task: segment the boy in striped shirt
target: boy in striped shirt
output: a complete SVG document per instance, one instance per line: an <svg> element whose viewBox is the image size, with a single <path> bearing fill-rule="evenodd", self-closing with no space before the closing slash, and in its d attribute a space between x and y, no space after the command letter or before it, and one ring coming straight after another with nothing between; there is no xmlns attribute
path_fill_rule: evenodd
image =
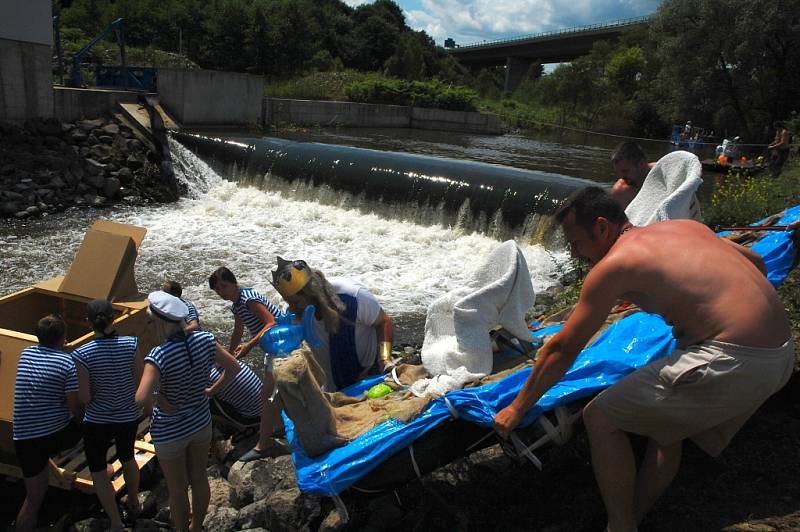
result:
<svg viewBox="0 0 800 532"><path fill-rule="evenodd" d="M234 275L227 267L220 267L209 276L209 287L217 293L221 298L232 302L231 310L235 317L234 328L231 336L230 351L238 360L244 357L256 346L262 334L276 324L276 317L282 314L278 307L267 298L251 288L240 288ZM272 399L275 383L272 373L272 356L268 353L264 353L264 377L261 395L262 403L262 410L259 439L255 447L243 455L239 460L245 462L288 452L286 446L273 438L273 429L282 432L283 426L280 416L280 409ZM250 333L250 337L246 342L241 342L245 325Z"/></svg>
<svg viewBox="0 0 800 532"><path fill-rule="evenodd" d="M22 469L26 491L26 497L16 519L16 530L23 532L35 529L39 510L48 487L48 459L61 451L72 448L80 440L81 434L76 419L80 414L76 368L70 354L64 351L66 328L63 320L59 315L51 314L39 320L36 326L36 334L40 344L23 349L18 362L15 389L13 417L13 437L16 455Z"/></svg>

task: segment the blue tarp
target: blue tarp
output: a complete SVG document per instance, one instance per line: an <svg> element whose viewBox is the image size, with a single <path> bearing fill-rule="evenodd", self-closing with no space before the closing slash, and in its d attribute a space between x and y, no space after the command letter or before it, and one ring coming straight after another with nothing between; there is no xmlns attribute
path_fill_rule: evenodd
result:
<svg viewBox="0 0 800 532"><path fill-rule="evenodd" d="M547 392L525 416L520 426L525 427L534 422L542 413L592 395L610 386L632 371L670 353L676 345L670 328L659 316L638 312L611 325L590 347L583 350L563 379ZM308 457L293 433L293 424L284 413L284 419L296 469L298 486L301 491L321 495L338 494L369 473L384 461L452 416L442 397L432 401L418 417L407 424L391 419L363 434L345 446L335 449L315 458ZM446 394L446 398L461 418L490 428L495 414L513 400L530 374L531 369L524 369L496 382L482 386L454 391ZM770 232L751 247L764 258L772 284L777 287L787 276L793 264L795 251L788 232ZM356 396L383 380L383 376L376 376L349 387L344 392ZM800 205L788 210L778 223L782 225L800 219ZM555 325L535 332L536 337L555 333L562 325Z"/></svg>

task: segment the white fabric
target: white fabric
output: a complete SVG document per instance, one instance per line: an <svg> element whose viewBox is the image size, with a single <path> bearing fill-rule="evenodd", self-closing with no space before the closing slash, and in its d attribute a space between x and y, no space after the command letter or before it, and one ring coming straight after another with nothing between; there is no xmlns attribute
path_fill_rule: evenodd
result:
<svg viewBox="0 0 800 532"><path fill-rule="evenodd" d="M491 372L493 358L489 331L499 325L521 339L530 339L530 333L525 320L525 313L534 305L535 295L526 261L523 254L514 241L507 241L495 249L474 273L466 286L454 290L434 301L428 309L425 328L425 336L421 352L422 362L433 378L419 380L412 385L412 391L417 394L430 393L438 395L460 387Z"/></svg>
<svg viewBox="0 0 800 532"><path fill-rule="evenodd" d="M183 321L188 314L189 310L187 306L182 300L163 291L155 291L148 294L148 300L151 310L163 319L174 322Z"/></svg>
<svg viewBox="0 0 800 532"><path fill-rule="evenodd" d="M650 171L646 177L641 189L625 211L628 218L634 226L645 226L663 220L696 218L699 205L694 194L702 183L702 166L697 156L687 151L676 151L662 157Z"/></svg>
<svg viewBox="0 0 800 532"><path fill-rule="evenodd" d="M378 351L377 340L377 332L374 326L381 312L381 305L368 288L356 280L352 279L331 277L327 279L331 284L336 294L348 295L356 298L358 307L355 328L355 339L357 355L361 366L368 369L375 363ZM327 379L324 387L325 391L333 392L337 390L331 367L330 356L329 335L322 321L315 319L315 332L320 342L320 346L312 349L316 359L324 371Z"/></svg>

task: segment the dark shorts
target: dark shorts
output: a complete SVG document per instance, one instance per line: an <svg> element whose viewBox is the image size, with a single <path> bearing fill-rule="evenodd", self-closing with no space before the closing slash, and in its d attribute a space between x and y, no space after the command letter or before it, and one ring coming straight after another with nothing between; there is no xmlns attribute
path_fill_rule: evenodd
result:
<svg viewBox="0 0 800 532"><path fill-rule="evenodd" d="M84 422L84 447L88 465L91 472L97 472L105 470L107 463L107 452L113 440L116 446L116 457L123 463L132 460L134 456L134 446L139 422L135 421L124 423L115 423L101 424L88 422Z"/></svg>
<svg viewBox="0 0 800 532"><path fill-rule="evenodd" d="M58 431L42 437L14 441L16 455L21 467L24 477L30 478L40 474L47 464L49 458L76 445L81 438L81 427L74 418L66 426Z"/></svg>

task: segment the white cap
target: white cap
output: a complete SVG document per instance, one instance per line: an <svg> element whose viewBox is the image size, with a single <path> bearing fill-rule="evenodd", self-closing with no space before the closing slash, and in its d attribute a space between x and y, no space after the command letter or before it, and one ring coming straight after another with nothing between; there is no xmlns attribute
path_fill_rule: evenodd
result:
<svg viewBox="0 0 800 532"><path fill-rule="evenodd" d="M176 323L183 321L188 316L189 310L186 304L180 299L163 291L156 291L148 294L149 307L152 313L156 316L166 321Z"/></svg>

